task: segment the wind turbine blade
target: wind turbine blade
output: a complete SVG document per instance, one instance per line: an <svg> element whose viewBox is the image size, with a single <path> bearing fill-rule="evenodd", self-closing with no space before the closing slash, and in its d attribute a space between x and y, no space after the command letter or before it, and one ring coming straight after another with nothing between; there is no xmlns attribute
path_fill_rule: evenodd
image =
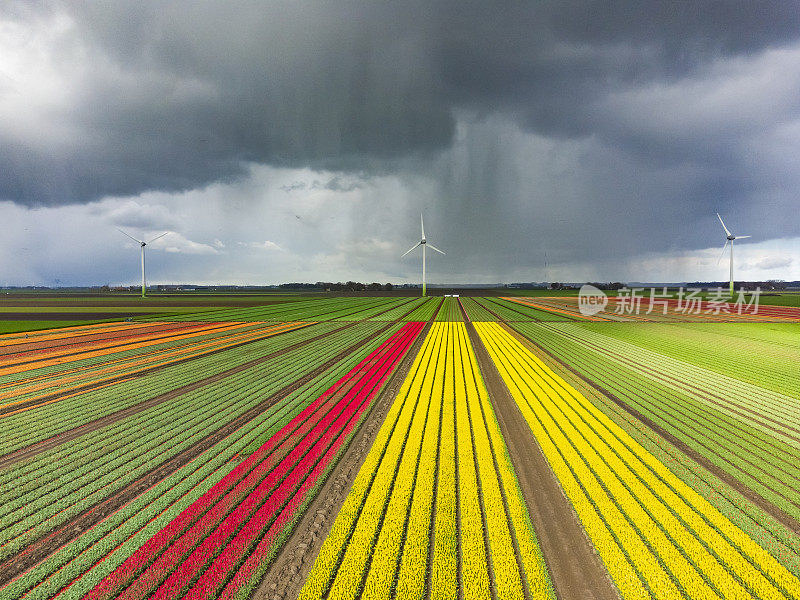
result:
<svg viewBox="0 0 800 600"><path fill-rule="evenodd" d="M147 242L145 243L150 244L156 240L170 233L169 231L153 238Z"/></svg>
<svg viewBox="0 0 800 600"><path fill-rule="evenodd" d="M419 242L416 244L402 255L401 254L401 258L402 258L408 254L416 248L421 245L421 242Z"/></svg>
<svg viewBox="0 0 800 600"><path fill-rule="evenodd" d="M742 239L749 238L753 237L748 235L746 236L736 236L735 240L736 239Z"/></svg>
<svg viewBox="0 0 800 600"><path fill-rule="evenodd" d="M133 240L139 244L143 243L142 242L142 241L135 238L124 231L118 228L116 229L126 236Z"/></svg>
<svg viewBox="0 0 800 600"><path fill-rule="evenodd" d="M424 241L425 237L423 216L423 215L421 213L421 236Z"/></svg>
<svg viewBox="0 0 800 600"><path fill-rule="evenodd" d="M426 244L429 248L438 252L444 255L445 255L445 252L442 251L437 248L431 244L430 243L426 243Z"/></svg>
<svg viewBox="0 0 800 600"><path fill-rule="evenodd" d="M718 259L717 264L718 265L721 260L721 259L724 254L728 244L728 240L726 238L726 241L724 245L721 253Z"/></svg>
<svg viewBox="0 0 800 600"><path fill-rule="evenodd" d="M728 236L732 235L730 231L728 230L720 216L718 212L717 214L718 218L720 221L725 231Z"/></svg>

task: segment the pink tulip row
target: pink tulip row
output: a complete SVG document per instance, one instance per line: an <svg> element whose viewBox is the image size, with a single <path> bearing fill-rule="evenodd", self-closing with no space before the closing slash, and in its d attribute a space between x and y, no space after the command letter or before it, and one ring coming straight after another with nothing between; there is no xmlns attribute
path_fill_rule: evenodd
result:
<svg viewBox="0 0 800 600"><path fill-rule="evenodd" d="M271 543L287 525L293 522L297 509L337 454L374 395L402 357L423 327L423 323L408 323L300 413L255 452L154 536L90 592L88 598L118 598L129 599L151 597L168 598L179 597L197 580L190 593L191 597L206 598L216 593L266 529L266 534L256 548L256 554L269 552Z"/></svg>

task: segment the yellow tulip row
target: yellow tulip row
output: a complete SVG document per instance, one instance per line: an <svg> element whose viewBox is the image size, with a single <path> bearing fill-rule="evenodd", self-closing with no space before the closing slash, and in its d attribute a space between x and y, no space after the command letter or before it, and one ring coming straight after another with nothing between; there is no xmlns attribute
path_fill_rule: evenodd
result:
<svg viewBox="0 0 800 600"><path fill-rule="evenodd" d="M463 323L434 323L425 343L400 391L308 577L299 599L375 597L424 598L427 592L433 598L483 598L491 597L493 584L498 597L523 599L527 588L531 598L553 598L546 569ZM515 540L521 560L516 559Z"/></svg>
<svg viewBox="0 0 800 600"><path fill-rule="evenodd" d="M372 564L367 576L368 590L373 589L379 593L369 595L376 598L389 598L398 554L403 551L396 587L398 598L423 598L425 591L425 574L430 543L430 534L436 474L436 457L442 405L445 363L441 356L449 349L437 340L438 354L432 376L423 376L421 388L411 387L411 395L418 393L421 399L431 398L427 405L427 421L420 455L416 467L416 471L399 472L384 522L381 527L381 536L374 552ZM401 494L413 497L404 546L400 548L407 509L403 509L399 527L387 527L392 509L392 503L397 501ZM394 543L390 552L380 543L385 537ZM371 579L380 580L383 586L370 588L369 583Z"/></svg>
<svg viewBox="0 0 800 600"><path fill-rule="evenodd" d="M457 527L458 503L456 473L455 424L454 396L455 380L452 376L445 379L445 393L443 405L440 437L441 441L439 452L438 479L436 493L435 532L431 565L431 600L455 598L458 594L458 536Z"/></svg>
<svg viewBox="0 0 800 600"><path fill-rule="evenodd" d="M554 598L553 591L545 562L538 544L516 476L488 395L480 379L479 371L474 354L470 350L469 355L472 372L480 383L479 388L479 402L495 458L498 473L508 509L508 513L522 562L522 571L531 599ZM489 527L493 527L494 522L490 520Z"/></svg>
<svg viewBox="0 0 800 600"><path fill-rule="evenodd" d="M686 484L500 326L494 323L475 323L477 330L532 430L594 544L624 598L797 598L800 594L800 582L767 552Z"/></svg>
<svg viewBox="0 0 800 600"><path fill-rule="evenodd" d="M461 386L454 397L456 430L455 438L445 437L442 442L449 444L455 443L457 456L457 474L459 502L461 545L461 575L465 598L491 598L488 560L485 543L479 484L472 438L473 432L469 418L469 407L467 401L467 391ZM497 580L503 577L498 571ZM463 325L459 330L464 331Z"/></svg>
<svg viewBox="0 0 800 600"><path fill-rule="evenodd" d="M373 544L348 544L356 531L361 539L367 536L367 526L374 525L373 537L377 531L386 498L379 498L379 492L388 492L394 477L397 458L402 455L416 409L419 403L418 398L410 397L409 392L417 374L424 373L435 363L435 336L428 335L409 372L378 434L324 543L299 596L299 600L323 598L337 573L343 577L347 573L339 566L347 549L352 553L361 550L361 566L369 557ZM352 569L353 596L358 595L363 569Z"/></svg>

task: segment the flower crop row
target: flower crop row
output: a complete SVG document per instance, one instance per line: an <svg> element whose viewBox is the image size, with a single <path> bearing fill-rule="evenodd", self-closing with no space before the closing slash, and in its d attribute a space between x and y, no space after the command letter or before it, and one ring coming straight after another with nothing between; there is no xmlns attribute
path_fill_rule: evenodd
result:
<svg viewBox="0 0 800 600"><path fill-rule="evenodd" d="M0 561L20 552L31 543L170 458L183 449L221 427L276 391L360 338L368 336L375 326L370 325L360 332L350 332L314 349L302 348L207 386L185 394L116 423L110 427L90 432L69 444L43 453L35 458L0 472L2 487L0 510Z"/></svg>
<svg viewBox="0 0 800 600"><path fill-rule="evenodd" d="M0 355L13 354L21 348L37 344L44 346L57 346L63 341L68 344L74 344L84 337L90 339L105 335L113 337L117 334L134 334L137 330L152 328L152 323L147 323L114 322L112 323L100 323L88 325L82 325L0 335Z"/></svg>
<svg viewBox="0 0 800 600"><path fill-rule="evenodd" d="M48 598L60 593L70 597L82 597L155 534L216 483L238 464L240 456L248 456L361 361L400 327L395 325L385 333L368 340L361 348L333 365L323 374L288 394L244 426L156 485L84 533L39 564L1 589L0 597L33 599ZM71 448L79 456L81 442L102 433L94 432L59 449L58 457L51 457L52 450L39 456L33 463L54 463L68 470ZM326 339L326 344L318 346L334 354L354 341L352 327ZM303 356L292 351L270 362L256 380L268 379L281 370L284 362L294 363ZM220 381L218 393L225 397L246 394L254 388L243 386L230 388ZM269 391L267 386L251 400L258 401L258 396ZM315 354L314 348L305 347L305 355ZM113 438L96 441L101 445L113 442ZM296 366L286 376L296 377ZM374 330L369 327L358 335ZM13 490L13 485L4 489Z"/></svg>
<svg viewBox="0 0 800 600"><path fill-rule="evenodd" d="M22 413L0 417L5 435L0 440L0 453L9 453L101 417L136 404L145 400L251 361L256 356L262 356L277 351L335 328L334 324L321 323L267 338L163 368L111 386L89 391L51 403L37 406L33 409ZM348 330L352 335L364 335L376 331L377 325L372 323L357 324ZM292 361L284 360L280 363L298 362L313 358L306 349L301 348L290 353L294 357Z"/></svg>
<svg viewBox="0 0 800 600"><path fill-rule="evenodd" d="M453 297L445 297L435 319L436 321L453 322L458 322L463 321L463 316L462 316L458 299Z"/></svg>
<svg viewBox="0 0 800 600"><path fill-rule="evenodd" d="M404 320L409 321L429 321L437 312L442 302L442 299L435 297L424 298L422 303L416 309L405 317Z"/></svg>
<svg viewBox="0 0 800 600"><path fill-rule="evenodd" d="M370 401L421 329L421 324L409 323L291 421L216 485L153 537L90 593L90 598L118 597L122 598L167 597L214 597L251 552L256 541L260 558L270 551L270 544L283 530L282 526L294 521L293 505L299 504L336 456ZM240 576L235 585L246 585L250 578ZM252 561L247 572L253 572L260 564Z"/></svg>
<svg viewBox="0 0 800 600"><path fill-rule="evenodd" d="M512 322L519 321L563 320L568 320L567 316L550 312L532 307L522 302L518 302L503 298L491 297L486 297L475 300L480 304L500 316L503 320Z"/></svg>
<svg viewBox="0 0 800 600"><path fill-rule="evenodd" d="M308 320L318 321L335 320L359 320L371 317L376 313L407 302L405 298L374 297L370 298L333 298L289 301L254 307L222 309L186 314L171 315L163 320L176 321L285 321Z"/></svg>
<svg viewBox="0 0 800 600"><path fill-rule="evenodd" d="M159 349L194 343L198 340L212 339L218 334L215 327L207 327L199 337L187 342L180 340L174 340L169 336L161 337L159 342L143 350L139 347L131 348L126 344L121 344L116 348L116 352L110 355L99 355L86 357L79 353L75 353L65 362L55 362L47 366L37 366L31 362L34 369L4 376L0 385L0 390L8 400L9 396L15 401L33 399L41 396L49 381L58 380L83 371L87 371L87 379L91 380L91 373L94 369L101 368L106 364L113 365L118 361L135 360L143 353ZM2 411L5 416L13 409L13 404L5 401ZM158 337L161 330L149 332L154 338ZM134 337L140 338L141 333ZM191 330L198 330L194 326Z"/></svg>
<svg viewBox="0 0 800 600"><path fill-rule="evenodd" d="M800 594L800 582L773 557L644 449L638 443L497 324L483 323L475 325L503 377L608 569L625 598L711 598L722 597L797 598Z"/></svg>
<svg viewBox="0 0 800 600"><path fill-rule="evenodd" d="M368 320L387 321L394 321L405 317L424 304L429 298L413 297L409 301L399 305L386 312L368 318ZM412 321L422 321L428 319L414 319L406 318L403 320Z"/></svg>
<svg viewBox="0 0 800 600"><path fill-rule="evenodd" d="M493 302L500 303L507 303L507 305L512 306L519 311L522 306L526 312L537 320L549 321L552 320L560 321L576 319L582 321L606 321L608 320L600 316L595 317L591 316L584 316L577 310L577 306L573 308L571 305L562 307L553 306L549 300L541 301L537 299L526 297L510 297L499 299L492 299Z"/></svg>
<svg viewBox="0 0 800 600"><path fill-rule="evenodd" d="M273 326L276 324L254 323L244 323L231 330L229 323L196 323L192 324L155 322L142 324L147 329L139 329L136 333L122 337L106 337L83 342L76 340L74 344L68 343L68 339L60 340L60 347L76 349L65 363L55 363L48 366L34 365L36 369L5 376L4 384L0 385L0 391L23 384L46 382L50 379L80 372L84 370L101 369L105 366L128 360L137 360L148 354L214 340L221 337L244 334L249 331ZM116 350L109 354L97 354L92 357L91 349L101 342L105 343L107 348ZM150 338L153 344L143 348L129 342ZM194 337L188 338L182 337L189 332L197 333Z"/></svg>
<svg viewBox="0 0 800 600"><path fill-rule="evenodd" d="M40 400L56 392L67 395L71 391L77 390L82 395L87 393L83 388L158 367L168 366L174 363L196 358L246 342L253 343L279 333L287 332L307 325L298 323L282 326L259 324L248 324L234 330L211 328L198 332L198 336L189 340L172 338L164 339L154 338L152 344L142 347L137 344L120 346L109 350L108 354L87 358L81 355L70 356L68 362L61 362L29 372L19 373L16 380L6 379L7 384L2 386L4 397L14 398L13 402L4 403L4 419L8 417L15 404Z"/></svg>
<svg viewBox="0 0 800 600"><path fill-rule="evenodd" d="M421 352L417 357L338 516L300 594L300 599L373 597L424 598L429 591L431 598L488 598L494 593L503 598L551 597L551 587L497 423L488 400L463 323L434 323ZM521 549L518 557L514 543Z"/></svg>
<svg viewBox="0 0 800 600"><path fill-rule="evenodd" d="M768 389L800 399L800 379L795 375L800 369L800 354L798 350L797 326L785 324L743 324L737 323L715 324L653 324L646 327L633 327L625 323L615 323L598 329L588 324L582 326L647 349Z"/></svg>
<svg viewBox="0 0 800 600"><path fill-rule="evenodd" d="M45 361L44 367L58 365L59 371L41 377L38 370L34 371L32 377L15 383L10 389L0 390L0 401L13 398L13 402L6 402L3 407L8 408L20 403L43 398L54 392L67 393L87 385L100 385L124 375L136 374L146 369L153 369L225 349L232 346L261 339L308 325L308 323L283 323L257 327L239 324L215 331L212 339L193 339L189 342L178 345L174 343L194 336L187 334L171 339L169 345L160 339L118 347L110 347L98 352L91 352L88 357L83 354L74 357L66 356L53 361ZM109 359L95 364L77 365L72 362L77 358L82 363L86 363L88 358L98 358ZM127 354L136 353L127 357L118 356L121 350ZM205 332L201 331L193 335L206 337ZM245 326L245 331L238 331ZM35 364L26 366L32 368Z"/></svg>
<svg viewBox="0 0 800 600"><path fill-rule="evenodd" d="M480 304L478 302L475 298L469 297L461 297L459 300L471 321L497 321L498 319L495 315Z"/></svg>
<svg viewBox="0 0 800 600"><path fill-rule="evenodd" d="M797 399L757 386L735 378L622 341L576 325L559 324L550 326L561 335L574 340L611 360L632 368L652 379L658 381L738 420L760 429L797 447L800 443L797 433L800 428L800 414L797 410Z"/></svg>
<svg viewBox="0 0 800 600"><path fill-rule="evenodd" d="M800 487L800 450L735 418L724 414L643 374L582 344L579 339L568 338L540 325L518 324L516 329L533 339L544 349L592 380L598 382L615 397L659 427L663 428L710 463L733 477L786 513L800 518L796 497ZM796 547L796 534L774 522L756 506L718 481L710 484L716 491L705 497L714 502L720 500L720 492L732 500L719 505L733 511L730 515L762 544L769 543L772 553L796 574L800 573L800 554ZM679 461L695 471L698 467L679 450L673 450ZM696 483L696 476L691 476L690 486ZM607 406L616 405L612 400Z"/></svg>
<svg viewBox="0 0 800 600"><path fill-rule="evenodd" d="M230 323L222 325L215 323L208 327L199 330L179 331L168 336L148 334L142 334L125 341L123 346L116 340L109 340L94 343L80 349L70 348L57 348L32 356L10 357L0 361L0 375L5 377L22 372L31 372L35 375L39 370L54 366L62 367L76 360L101 359L119 352L121 346L126 350L140 350L152 347L162 343L166 337L171 341L190 340L206 334L208 329L218 332L236 331L246 326L240 323ZM7 391L0 398L6 397Z"/></svg>

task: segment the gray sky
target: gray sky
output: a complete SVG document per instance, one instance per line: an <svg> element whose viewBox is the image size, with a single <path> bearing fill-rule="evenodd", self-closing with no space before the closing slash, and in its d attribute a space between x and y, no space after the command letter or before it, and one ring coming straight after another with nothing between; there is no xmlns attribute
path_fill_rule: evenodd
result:
<svg viewBox="0 0 800 600"><path fill-rule="evenodd" d="M719 210L732 232L754 237L736 246L737 279L800 279L800 13L796 2L410 2L51 2L0 2L0 285L128 284L138 279L138 248L114 228L149 238L169 229L172 233L148 248L149 281L253 284L316 280L418 281L419 256L399 257L419 238L419 213L425 212L427 237L448 255L429 258L429 281L670 280L725 279L727 258L716 264L725 235L714 213Z"/></svg>

